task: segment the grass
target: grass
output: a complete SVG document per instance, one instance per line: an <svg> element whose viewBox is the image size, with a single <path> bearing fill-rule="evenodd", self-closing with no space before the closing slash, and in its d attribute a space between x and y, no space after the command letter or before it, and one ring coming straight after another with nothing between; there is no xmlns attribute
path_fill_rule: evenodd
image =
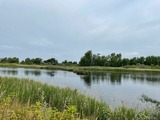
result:
<svg viewBox="0 0 160 120"><path fill-rule="evenodd" d="M16 101L18 100L13 97L15 97L14 95L10 95L6 97L7 98L1 96L0 101L0 119L3 120L78 120L81 118L78 115L77 110L75 106L69 106L62 111L59 111L55 108L47 107L47 103L43 102L36 102L36 103L31 105L27 104L22 104Z"/></svg>
<svg viewBox="0 0 160 120"><path fill-rule="evenodd" d="M96 111L101 107L106 105L104 103L100 103L96 100L80 94L77 90L74 90L74 91L68 88L62 89L62 88L50 86L46 84L41 84L41 83L30 80L24 79L21 80L17 78L0 78L0 84L1 86L0 91L4 91L5 96L7 96L11 93L16 93L16 96L19 102L23 104L27 103L34 104L38 101L41 101L42 99L41 97L43 93L45 95L43 96L46 103L48 103L48 106L55 108L54 107L60 111L62 111L64 110L66 106L72 105L76 106L78 112L80 112L80 116L83 118L85 116L91 116L98 115L101 110L100 111Z"/></svg>
<svg viewBox="0 0 160 120"><path fill-rule="evenodd" d="M0 77L0 117L7 120L8 119L13 119L17 120L22 118L27 120L28 119L39 120L43 119L44 120L51 120L49 119L58 120L77 120L81 119L96 120L152 120L152 118L150 118L149 112L150 111L146 110L141 111L123 106L115 109L110 108L109 106L102 102L100 102L93 98L91 98L85 95L80 94L77 90L72 90L68 88L61 88L53 86L52 86L31 80L5 77Z"/></svg>

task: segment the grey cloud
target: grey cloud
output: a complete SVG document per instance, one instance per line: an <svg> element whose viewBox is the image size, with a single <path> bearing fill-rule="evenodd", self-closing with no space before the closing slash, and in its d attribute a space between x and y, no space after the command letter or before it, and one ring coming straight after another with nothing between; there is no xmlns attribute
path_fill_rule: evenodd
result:
<svg viewBox="0 0 160 120"><path fill-rule="evenodd" d="M3 50L13 49L14 47L7 45L0 45L0 49Z"/></svg>
<svg viewBox="0 0 160 120"><path fill-rule="evenodd" d="M21 58L38 56L43 58L52 57L56 57L60 60L68 59L71 60L78 60L84 53L86 51L90 49L96 53L101 52L99 53L109 54L112 52L121 52L128 56L129 54L133 56L152 54L158 54L158 47L156 46L159 42L160 34L159 36L160 23L159 8L160 4L159 0L140 0L142 1L136 0L131 1L129 0L101 0L97 1L89 0L82 0L78 1L72 0L62 0L64 1L56 0L45 0L10 0L6 1L4 0L0 0L0 42L1 46L0 47L7 50L0 57L6 55L10 56L14 54ZM14 46L12 52L6 46ZM150 51L146 51L147 47L151 44ZM16 49L16 47L19 48L23 48L20 50ZM157 49L154 49L154 45L157 48Z"/></svg>

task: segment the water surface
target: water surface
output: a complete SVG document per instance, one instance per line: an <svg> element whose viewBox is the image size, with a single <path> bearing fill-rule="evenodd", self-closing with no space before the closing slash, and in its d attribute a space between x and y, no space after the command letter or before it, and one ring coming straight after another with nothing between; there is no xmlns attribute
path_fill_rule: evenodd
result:
<svg viewBox="0 0 160 120"><path fill-rule="evenodd" d="M63 71L59 70L43 70L37 69L15 68L0 68L0 76L12 76L22 78L27 78L36 80L46 84L53 85L63 87L69 87L73 89L76 89L83 93L93 97L95 97L109 104L113 107L116 107L121 105L124 104L128 106L134 107L138 107L143 106L142 102L138 99L140 98L142 94L144 94L154 99L160 100L160 93L159 95L160 87L160 73L156 72L139 72L123 73L117 72L119 73L113 72L100 72L96 73L91 71L90 75L78 75L72 72Z"/></svg>

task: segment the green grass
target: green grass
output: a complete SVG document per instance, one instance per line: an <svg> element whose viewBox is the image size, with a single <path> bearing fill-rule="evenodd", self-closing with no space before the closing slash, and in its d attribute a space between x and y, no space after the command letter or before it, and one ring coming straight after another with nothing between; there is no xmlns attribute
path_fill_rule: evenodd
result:
<svg viewBox="0 0 160 120"><path fill-rule="evenodd" d="M36 82L32 80L4 77L0 77L0 99L5 98L5 99L12 94L16 97L10 97L17 100L16 101L12 100L11 104L13 105L19 103L17 104L21 106L25 106L27 104L29 108L34 105L34 107L38 103L45 103L47 104L46 111L44 110L46 113L50 109L59 111L62 116L66 110L67 111L72 105L73 110L78 114L76 118L76 119L80 119L99 120L150 120L149 116L149 112L147 110L141 111L140 111L136 109L128 108L124 106L114 109L110 108L109 106L102 102L100 102L93 98L91 98L85 95L80 94L77 90L72 90L68 88L61 88L40 83L41 82ZM1 109L5 105L3 100L2 100L0 105ZM18 114L16 109L12 108L12 111L16 114ZM35 108L34 110L30 109L32 110L28 113L35 113ZM21 107L21 111L23 112L25 108ZM73 118L73 114L68 114L72 115ZM66 119L61 119L64 120L68 120ZM0 114L1 116L1 112L0 110ZM43 104L40 105L43 106Z"/></svg>
<svg viewBox="0 0 160 120"><path fill-rule="evenodd" d="M2 96L0 98L0 119L3 120L80 120L79 114L75 106L70 106L66 107L63 111L60 111L55 108L48 107L46 102L37 102L34 104L23 104L19 103L13 94L10 95L6 97ZM85 118L80 118L83 119Z"/></svg>
<svg viewBox="0 0 160 120"><path fill-rule="evenodd" d="M11 93L15 93L20 103L28 103L33 104L43 99L41 97L44 92L44 99L48 104L49 106L53 108L56 107L59 111L63 111L67 105L74 105L81 114L80 115L81 117L86 116L91 116L98 115L101 110L97 111L99 108L100 107L104 106L108 107L103 103L101 103L94 99L92 99L86 96L81 94L75 90L74 91L68 88L63 89L63 88L56 87L50 86L46 84L42 84L31 80L14 78L0 78L0 91L3 91L5 95L6 96L7 96Z"/></svg>

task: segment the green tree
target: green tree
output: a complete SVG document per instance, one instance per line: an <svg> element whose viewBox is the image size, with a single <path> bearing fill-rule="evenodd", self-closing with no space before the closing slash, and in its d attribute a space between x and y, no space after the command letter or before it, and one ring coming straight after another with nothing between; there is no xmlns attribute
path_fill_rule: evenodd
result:
<svg viewBox="0 0 160 120"><path fill-rule="evenodd" d="M152 63L152 61L151 56L147 56L145 61L145 65L151 65Z"/></svg>
<svg viewBox="0 0 160 120"><path fill-rule="evenodd" d="M7 58L7 57L3 58L1 60L2 63L19 63L19 58L15 57L12 58L12 57Z"/></svg>
<svg viewBox="0 0 160 120"><path fill-rule="evenodd" d="M19 63L19 58L15 57L11 58L7 58L10 59L9 62L10 63Z"/></svg>
<svg viewBox="0 0 160 120"><path fill-rule="evenodd" d="M108 66L108 56L103 56L105 55L101 56L100 54L95 55L94 53L93 56L92 62L93 64L91 65L98 66Z"/></svg>
<svg viewBox="0 0 160 120"><path fill-rule="evenodd" d="M5 58L1 58L1 63L7 63L8 62L8 58L6 56Z"/></svg>
<svg viewBox="0 0 160 120"><path fill-rule="evenodd" d="M142 55L140 58L137 58L137 63L143 65L145 63L145 59Z"/></svg>
<svg viewBox="0 0 160 120"><path fill-rule="evenodd" d="M122 66L122 56L119 52L119 54L112 53L110 56L110 66L113 67L118 67Z"/></svg>
<svg viewBox="0 0 160 120"><path fill-rule="evenodd" d="M54 59L56 58L51 58L49 59L44 61L45 64L49 64L56 65L58 64L58 60Z"/></svg>
<svg viewBox="0 0 160 120"><path fill-rule="evenodd" d="M34 64L42 64L42 59L40 58L33 58L32 60Z"/></svg>
<svg viewBox="0 0 160 120"><path fill-rule="evenodd" d="M122 66L126 66L130 64L130 60L127 58L123 58L122 62Z"/></svg>
<svg viewBox="0 0 160 120"><path fill-rule="evenodd" d="M92 52L90 49L89 52L88 50L80 60L79 65L82 66L92 66L93 64L93 60L92 62L93 57Z"/></svg>
<svg viewBox="0 0 160 120"><path fill-rule="evenodd" d="M33 63L30 58L26 58L24 61L25 64L33 64Z"/></svg>
<svg viewBox="0 0 160 120"><path fill-rule="evenodd" d="M137 59L138 58L134 57L132 58L131 58L129 63L131 64L129 65L136 65L137 63Z"/></svg>

